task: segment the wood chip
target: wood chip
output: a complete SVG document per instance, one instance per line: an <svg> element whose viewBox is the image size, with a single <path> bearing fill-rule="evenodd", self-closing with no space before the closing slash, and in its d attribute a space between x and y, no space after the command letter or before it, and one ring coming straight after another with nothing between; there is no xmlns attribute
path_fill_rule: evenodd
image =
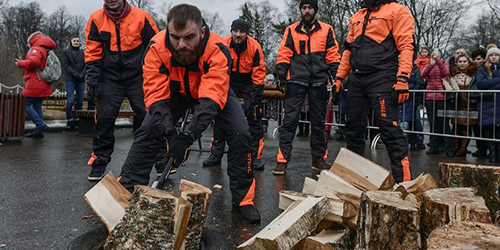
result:
<svg viewBox="0 0 500 250"><path fill-rule="evenodd" d="M222 189L222 185L218 184L217 184L212 187L215 189L221 190Z"/></svg>
<svg viewBox="0 0 500 250"><path fill-rule="evenodd" d="M198 176L194 173L191 173L192 176Z"/></svg>
<svg viewBox="0 0 500 250"><path fill-rule="evenodd" d="M91 219L93 218L93 215L89 215L87 216L82 216L83 221L84 220Z"/></svg>
<svg viewBox="0 0 500 250"><path fill-rule="evenodd" d="M4 248L8 246L5 244L0 244L0 248Z"/></svg>

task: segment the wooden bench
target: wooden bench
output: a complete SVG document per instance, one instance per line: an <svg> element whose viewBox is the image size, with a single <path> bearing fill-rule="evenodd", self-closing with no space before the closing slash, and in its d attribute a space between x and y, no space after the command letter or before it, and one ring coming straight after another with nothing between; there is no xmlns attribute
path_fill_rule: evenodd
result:
<svg viewBox="0 0 500 250"><path fill-rule="evenodd" d="M94 136L95 116L95 110L72 110L72 116L80 118L78 131L79 135L86 136ZM141 124L137 119L135 112L132 110L120 110L117 117L122 118L128 118L133 117L133 131L139 128Z"/></svg>

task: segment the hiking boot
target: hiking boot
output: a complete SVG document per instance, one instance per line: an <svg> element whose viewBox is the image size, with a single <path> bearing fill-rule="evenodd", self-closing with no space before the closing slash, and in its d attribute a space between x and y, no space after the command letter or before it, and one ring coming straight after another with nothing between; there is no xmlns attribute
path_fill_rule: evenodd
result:
<svg viewBox="0 0 500 250"><path fill-rule="evenodd" d="M265 165L262 161L261 159L255 159L253 162L253 169L256 170L263 170Z"/></svg>
<svg viewBox="0 0 500 250"><path fill-rule="evenodd" d="M285 174L287 167L287 163L279 163L278 161L277 165L273 171L272 171L274 175L281 175Z"/></svg>
<svg viewBox="0 0 500 250"><path fill-rule="evenodd" d="M312 169L315 170L320 171L324 170L328 170L332 167L331 166L327 164L325 160L321 157L312 156Z"/></svg>
<svg viewBox="0 0 500 250"><path fill-rule="evenodd" d="M477 151L472 153L472 156L477 157L482 157L487 156L487 151L485 151L477 150Z"/></svg>
<svg viewBox="0 0 500 250"><path fill-rule="evenodd" d="M426 149L426 146L422 143L417 143L416 146L417 149Z"/></svg>
<svg viewBox="0 0 500 250"><path fill-rule="evenodd" d="M88 180L91 181L100 181L103 177L105 172L105 168L92 168L92 169L89 175L88 176Z"/></svg>
<svg viewBox="0 0 500 250"><path fill-rule="evenodd" d="M245 206L233 206L232 213L233 214L238 216L245 221L249 223L260 223L261 218L260 213L257 208L253 205L249 205Z"/></svg>
<svg viewBox="0 0 500 250"><path fill-rule="evenodd" d="M76 125L76 124L75 120L69 120L67 123L67 127L70 129L75 129Z"/></svg>
<svg viewBox="0 0 500 250"><path fill-rule="evenodd" d="M26 134L26 137L31 138L44 138L44 131L48 129L48 126L45 124L41 127L34 128L36 129L30 133Z"/></svg>
<svg viewBox="0 0 500 250"><path fill-rule="evenodd" d="M221 165L221 158L218 157L212 154L210 154L210 156L204 161L203 162L203 166L206 167L216 166Z"/></svg>

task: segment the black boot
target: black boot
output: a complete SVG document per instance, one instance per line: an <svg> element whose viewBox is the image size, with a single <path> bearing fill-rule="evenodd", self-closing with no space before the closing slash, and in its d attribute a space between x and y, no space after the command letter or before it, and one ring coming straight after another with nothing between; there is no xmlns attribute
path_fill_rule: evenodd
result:
<svg viewBox="0 0 500 250"><path fill-rule="evenodd" d="M253 169L256 170L263 170L265 165L262 161L261 159L255 159L252 164L253 164Z"/></svg>
<svg viewBox="0 0 500 250"><path fill-rule="evenodd" d="M38 127L33 131L30 133L26 134L26 137L31 138L44 138L44 130L45 132L48 128L48 127L45 123L42 127Z"/></svg>
<svg viewBox="0 0 500 250"><path fill-rule="evenodd" d="M303 135L304 137L308 137L309 135L309 130L310 124L306 123L305 125L304 123L304 131Z"/></svg>
<svg viewBox="0 0 500 250"><path fill-rule="evenodd" d="M312 169L315 170L320 171L324 170L328 170L332 167L331 166L327 164L323 157L319 157L313 156L312 159Z"/></svg>
<svg viewBox="0 0 500 250"><path fill-rule="evenodd" d="M247 206L233 206L232 212L233 214L238 216L245 221L251 223L260 223L261 217L260 213L254 205L249 205Z"/></svg>
<svg viewBox="0 0 500 250"><path fill-rule="evenodd" d="M221 158L218 157L212 154L210 154L210 156L203 162L203 166L207 167L221 165Z"/></svg>
<svg viewBox="0 0 500 250"><path fill-rule="evenodd" d="M487 145L489 152L488 156L490 164L491 163L495 163L497 162L496 160L497 150L494 143L492 142L487 142Z"/></svg>
<svg viewBox="0 0 500 250"><path fill-rule="evenodd" d="M304 134L304 124L300 122L299 123L298 125L299 131L296 136L298 137L302 137Z"/></svg>

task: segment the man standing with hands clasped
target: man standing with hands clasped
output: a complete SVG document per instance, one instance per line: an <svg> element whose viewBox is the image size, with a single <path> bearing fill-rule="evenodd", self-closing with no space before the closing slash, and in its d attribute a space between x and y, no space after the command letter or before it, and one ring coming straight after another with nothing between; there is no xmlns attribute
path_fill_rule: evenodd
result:
<svg viewBox="0 0 500 250"><path fill-rule="evenodd" d="M279 150L277 158L277 165L272 173L276 175L282 175L286 173L288 163L291 158L292 146L299 120L300 112L304 101L307 95L309 103L309 109L311 116L311 138L310 142L312 159L312 169L317 170L329 169L330 165L326 163L327 153L327 141L325 131L326 108L329 96L327 88L327 84L336 73L340 60L340 56L333 28L328 24L318 21L315 17L318 11L318 4L316 0L301 0L299 7L301 12L302 20L287 27L279 49L277 63L278 88L285 93L284 107L285 113L283 124L280 128L279 141Z"/></svg>
<svg viewBox="0 0 500 250"><path fill-rule="evenodd" d="M363 156L365 147L365 132L367 125L366 118L372 108L379 125L382 139L387 149L391 162L391 169L396 182L409 181L411 177L410 167L408 157L408 144L398 123L399 117L399 105L409 100L408 81L411 75L414 50L414 20L409 10L395 0L364 0L360 10L350 18L349 31L341 63L334 82L333 92L341 92L341 81L348 77L347 114L345 133L347 148Z"/></svg>

